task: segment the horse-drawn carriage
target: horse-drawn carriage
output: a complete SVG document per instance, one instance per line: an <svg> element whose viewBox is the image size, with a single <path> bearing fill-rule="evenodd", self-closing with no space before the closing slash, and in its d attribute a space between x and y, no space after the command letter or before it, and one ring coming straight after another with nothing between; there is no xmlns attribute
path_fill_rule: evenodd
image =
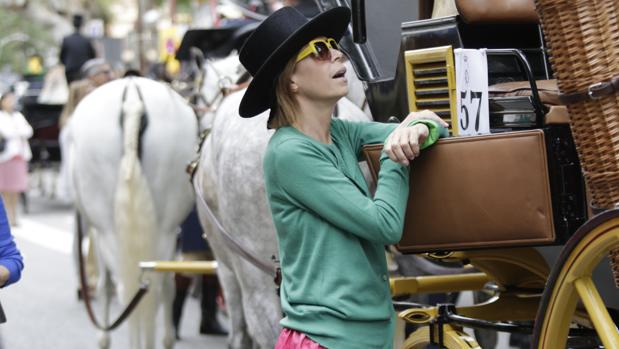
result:
<svg viewBox="0 0 619 349"><path fill-rule="evenodd" d="M489 287L495 290L493 299L483 303L461 308L448 304L432 306L398 304L401 319L422 326L404 342L405 348L421 348L431 343L450 348L477 347L471 338L460 332L463 326L533 334L532 345L539 348L619 346L617 290L612 280L619 286L617 212L612 209L616 201L612 194L612 159L595 161L594 157L617 151L604 144L611 144L612 119L589 113L617 114L610 101L617 102L612 88L603 94L598 93L602 86L607 89L617 69L611 53L617 48L596 46L595 41L610 35L601 24L613 27L593 4L568 7L567 1L538 1L536 14L533 1L475 2L466 1L444 2L434 1L435 18L403 23L400 52L395 80L368 82L368 98L375 115L402 115L409 110L430 109L449 120L454 136L465 127L469 112L456 110L457 100L472 97L456 95L453 48L487 49L490 135L453 138L441 141L412 165L410 197L403 239L398 246L405 253L425 253L428 258L443 261L457 261L484 273L395 279L391 281L393 295L429 292L451 292ZM585 75L591 61L582 57L603 54L606 49L606 67ZM553 81L546 42L553 48L551 57L563 94L561 100ZM378 146L367 149L371 166L377 169ZM589 93L576 102L565 96L576 95L581 89ZM563 245L559 258L555 255L557 250L540 245ZM587 201L581 161L590 194ZM569 53L581 56L582 61L563 57ZM571 117L576 147L570 131L568 109ZM603 100L608 104L596 110L593 105ZM588 104L589 109L579 108L578 103ZM544 37L537 15L543 20ZM579 81L581 85L570 84L570 79ZM539 138L531 143L524 138Z"/></svg>
<svg viewBox="0 0 619 349"><path fill-rule="evenodd" d="M42 103L40 100L40 95L43 88L43 80L41 76L26 76L25 79L28 83L28 87L20 101L22 112L32 127L34 132L30 142L33 154L32 162L37 164L44 165L52 163L59 163L60 159L60 150L58 140L59 133L58 124L58 120L62 110L63 104L58 104Z"/></svg>
<svg viewBox="0 0 619 349"><path fill-rule="evenodd" d="M615 286L619 287L619 212L614 207L618 200L616 184L617 150L614 146L619 110L615 93L618 84L616 3L603 10L597 2L540 1L466 1L444 2L419 1L419 18L403 23L398 62L394 79L381 78L371 44L344 42L358 74L367 80L367 99L376 120L385 121L389 115L404 115L411 110L430 109L450 122L453 136L458 136L478 119L464 107L462 99L473 99L472 94L456 95L454 49L487 49L489 135L445 138L412 164L411 191L403 239L398 246L402 252L422 254L432 260L458 263L473 271L460 274L391 279L392 296L420 293L440 293L481 290L493 293L491 300L470 306L436 305L395 302L400 318L418 327L403 343L403 348L425 348L429 345L451 348L479 348L475 340L462 331L463 326L532 334L532 346L542 348L587 347L619 348L619 299ZM354 33L364 37L364 2L353 2ZM380 146L366 148L369 165L376 176ZM319 0L321 10L350 3L344 0ZM175 266L151 264L147 268L170 270ZM551 81L544 81L556 75L562 95ZM549 59L547 44L553 49ZM466 123L459 115L469 117ZM203 270L212 271L212 264Z"/></svg>

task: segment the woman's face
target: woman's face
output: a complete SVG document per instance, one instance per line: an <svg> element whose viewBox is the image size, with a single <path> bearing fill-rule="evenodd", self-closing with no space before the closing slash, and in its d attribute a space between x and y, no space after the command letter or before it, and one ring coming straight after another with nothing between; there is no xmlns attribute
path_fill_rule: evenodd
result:
<svg viewBox="0 0 619 349"><path fill-rule="evenodd" d="M345 57L341 51L331 48L330 51L330 59L326 60L319 60L312 54L303 59L297 63L291 78L292 83L296 85L298 95L309 99L322 100L327 100L335 102L348 93L348 87L347 80L345 76L346 70L345 63Z"/></svg>
<svg viewBox="0 0 619 349"><path fill-rule="evenodd" d="M15 102L15 97L13 93L10 93L2 99L2 103L0 106L4 111L12 111L14 110Z"/></svg>

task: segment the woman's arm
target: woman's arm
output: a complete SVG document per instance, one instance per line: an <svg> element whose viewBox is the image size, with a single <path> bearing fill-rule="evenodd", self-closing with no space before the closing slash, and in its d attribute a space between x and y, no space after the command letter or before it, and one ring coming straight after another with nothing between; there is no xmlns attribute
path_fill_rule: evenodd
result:
<svg viewBox="0 0 619 349"><path fill-rule="evenodd" d="M281 144L273 154L272 161L268 166L273 166L274 182L284 190L287 200L317 216L340 229L365 239L383 244L393 244L400 240L403 228L405 208L408 197L408 187L409 173L408 169L386 158L382 159L377 188L374 198L368 198L339 170L312 146L303 141L289 140Z"/></svg>
<svg viewBox="0 0 619 349"><path fill-rule="evenodd" d="M23 259L15 244L12 234L11 234L3 203L0 198L0 287L4 287L16 282L20 279L23 266Z"/></svg>
<svg viewBox="0 0 619 349"><path fill-rule="evenodd" d="M355 122L339 121L347 128L347 132L356 151L357 156L360 161L362 160L362 150L364 145L379 143L385 143L385 151L391 159L404 165L408 165L407 159L411 160L419 154L419 150L427 147L432 144L439 138L447 135L447 130L448 124L434 113L428 110L417 112L412 112L399 124L392 124L373 122ZM428 128L427 133L422 126L414 127L413 126L420 123L425 124Z"/></svg>

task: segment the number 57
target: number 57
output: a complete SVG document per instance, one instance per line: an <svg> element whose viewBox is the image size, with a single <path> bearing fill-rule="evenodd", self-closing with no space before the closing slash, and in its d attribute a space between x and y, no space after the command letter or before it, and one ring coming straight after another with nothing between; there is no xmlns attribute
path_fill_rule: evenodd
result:
<svg viewBox="0 0 619 349"><path fill-rule="evenodd" d="M460 93L461 111L463 112L463 116L460 121L460 125L463 130L467 130L470 125L469 116L469 112L467 107L465 104L466 99L467 91L461 91ZM475 121L475 131L478 132L479 130L480 116L482 96L482 92L478 91L470 91L469 97L469 104L472 104L473 100L477 98L477 107Z"/></svg>

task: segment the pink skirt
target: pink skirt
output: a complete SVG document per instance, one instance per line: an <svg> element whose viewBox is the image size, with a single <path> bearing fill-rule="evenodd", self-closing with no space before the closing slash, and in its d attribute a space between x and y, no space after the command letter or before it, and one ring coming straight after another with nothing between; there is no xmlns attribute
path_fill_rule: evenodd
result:
<svg viewBox="0 0 619 349"><path fill-rule="evenodd" d="M22 157L15 157L7 161L0 163L0 192L9 192L13 193L24 192L27 190L28 182L28 164Z"/></svg>
<svg viewBox="0 0 619 349"><path fill-rule="evenodd" d="M309 338L304 334L298 331L286 328L284 328L279 335L278 340L275 346L275 349L326 349L320 345Z"/></svg>

